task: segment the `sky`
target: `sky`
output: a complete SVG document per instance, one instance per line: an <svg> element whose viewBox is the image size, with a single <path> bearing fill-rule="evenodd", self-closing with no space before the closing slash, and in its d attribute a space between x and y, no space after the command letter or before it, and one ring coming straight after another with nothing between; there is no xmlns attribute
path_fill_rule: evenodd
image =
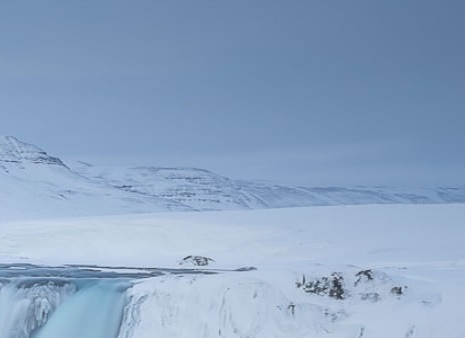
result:
<svg viewBox="0 0 465 338"><path fill-rule="evenodd" d="M230 177L272 180L294 184L317 185L392 184L411 185L464 184L465 160L465 2L461 0L356 0L295 0L289 1L263 0L169 0L0 0L0 134L16 136L65 159L80 159L99 164L120 165L193 166L209 169Z"/></svg>

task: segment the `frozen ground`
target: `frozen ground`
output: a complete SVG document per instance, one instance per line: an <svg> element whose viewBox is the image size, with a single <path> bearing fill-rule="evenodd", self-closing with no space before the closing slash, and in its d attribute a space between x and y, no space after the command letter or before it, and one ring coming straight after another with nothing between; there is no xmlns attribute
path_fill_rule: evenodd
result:
<svg viewBox="0 0 465 338"><path fill-rule="evenodd" d="M465 337L465 325L462 319L465 300L465 250L463 245L464 235L465 205L385 205L296 208L268 210L185 213L170 213L32 221L4 221L0 223L0 262L5 263L29 263L55 266L64 264L116 266L120 272L129 267L137 268L194 269L199 267L179 263L188 255L197 255L214 259L204 268L213 274L168 273L141 279L135 277L124 292L125 304L118 336L124 338L180 337L184 338L201 337L292 337L461 338ZM93 289L83 299L89 298L100 289ZM244 267L255 267L247 271L232 271ZM11 338L7 334L0 331L0 338ZM116 300L110 297L106 304L113 304ZM56 337L49 333L43 337Z"/></svg>

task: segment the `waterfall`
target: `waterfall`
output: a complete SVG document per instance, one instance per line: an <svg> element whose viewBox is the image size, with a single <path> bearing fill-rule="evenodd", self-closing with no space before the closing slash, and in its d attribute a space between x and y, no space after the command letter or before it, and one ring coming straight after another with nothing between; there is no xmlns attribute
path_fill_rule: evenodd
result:
<svg viewBox="0 0 465 338"><path fill-rule="evenodd" d="M168 281L183 283L195 280L194 275L205 273L196 271L166 269L114 268L90 266L65 266L51 267L26 264L0 264L0 338L127 338L140 337L141 330L148 326L156 325L145 330L144 337L159 330L158 323L150 310L147 314L140 313L146 310L146 305L151 306L156 299L151 299L153 283L159 276L161 282ZM179 288L186 293L181 293L182 298L168 302L172 291L178 291L178 287L166 292L166 302L158 306L171 305L163 313L176 308L178 303L182 304L191 289L189 284ZM146 278L153 278L152 282L147 284L138 282ZM186 274L191 278L180 278ZM165 283L174 287L176 283Z"/></svg>
<svg viewBox="0 0 465 338"><path fill-rule="evenodd" d="M66 283L50 281L38 281L32 284L27 280L19 280L3 281L0 285L0 338L29 338L36 332L46 324L51 315L60 305L76 291L76 285L70 283Z"/></svg>
<svg viewBox="0 0 465 338"><path fill-rule="evenodd" d="M50 319L37 336L37 338L114 338L118 335L123 310L125 302L121 284L109 282L101 282L92 286L83 288L74 294L57 309Z"/></svg>
<svg viewBox="0 0 465 338"><path fill-rule="evenodd" d="M110 280L103 280L97 279L89 280L69 279L63 280L52 278L47 279L27 278L14 279L0 281L0 338L114 338L118 335L125 302L124 292L129 284L118 279Z"/></svg>

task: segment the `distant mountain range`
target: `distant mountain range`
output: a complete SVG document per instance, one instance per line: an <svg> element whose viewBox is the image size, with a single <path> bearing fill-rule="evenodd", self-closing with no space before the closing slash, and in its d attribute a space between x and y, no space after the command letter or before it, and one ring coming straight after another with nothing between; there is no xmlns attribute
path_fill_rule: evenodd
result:
<svg viewBox="0 0 465 338"><path fill-rule="evenodd" d="M38 147L9 136L0 136L0 219L10 219L40 217L58 217L177 211L194 211L271 208L332 205L445 203L465 203L465 187L403 188L382 186L334 187L311 187L289 186L255 181L230 179L206 170L193 168L129 167L99 167L83 162L69 162L50 155Z"/></svg>

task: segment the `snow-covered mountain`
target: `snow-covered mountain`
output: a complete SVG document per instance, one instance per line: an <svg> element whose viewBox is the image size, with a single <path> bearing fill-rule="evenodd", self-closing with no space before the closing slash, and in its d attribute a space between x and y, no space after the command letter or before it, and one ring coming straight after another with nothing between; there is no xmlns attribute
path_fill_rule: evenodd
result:
<svg viewBox="0 0 465 338"><path fill-rule="evenodd" d="M13 137L0 137L0 218L95 215L171 211L243 209L294 207L324 205L451 203L465 203L465 187L413 188L396 188L383 186L371 187L295 187L255 181L236 180L224 177L203 169L189 168L129 167L100 167L82 162L67 162L51 155L38 147L23 142Z"/></svg>
<svg viewBox="0 0 465 338"><path fill-rule="evenodd" d="M193 168L162 168L158 167L108 168L96 167L86 163L79 162L72 165L73 169L84 176L129 192L158 197L189 206L196 210L208 210L272 208L335 205L386 204L425 204L448 203L465 203L465 189L461 188L440 187L436 188L400 188L383 186L367 187L362 186L354 187L308 187L288 186L249 180L236 180L227 178L206 170Z"/></svg>
<svg viewBox="0 0 465 338"><path fill-rule="evenodd" d="M59 159L49 155L44 151L36 146L24 143L13 137L0 137L0 218L18 218L62 216L77 216L107 214L136 213L151 211L182 210L187 210L188 208L168 200L124 191L110 187L83 176L73 171Z"/></svg>

